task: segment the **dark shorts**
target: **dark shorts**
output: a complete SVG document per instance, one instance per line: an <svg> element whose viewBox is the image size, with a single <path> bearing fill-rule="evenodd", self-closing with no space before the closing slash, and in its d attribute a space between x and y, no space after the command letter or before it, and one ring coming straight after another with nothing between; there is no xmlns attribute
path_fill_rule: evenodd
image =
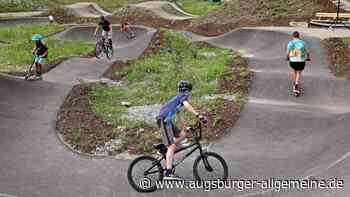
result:
<svg viewBox="0 0 350 197"><path fill-rule="evenodd" d="M172 123L174 122L164 122L163 120L159 119L156 121L158 122L158 126L160 127L162 135L162 142L167 146L169 146L175 143L174 137L175 138L176 138L180 136L181 130Z"/></svg>
<svg viewBox="0 0 350 197"><path fill-rule="evenodd" d="M306 62L290 62L290 67L294 70L299 71L303 71L304 69L306 64L304 63Z"/></svg>

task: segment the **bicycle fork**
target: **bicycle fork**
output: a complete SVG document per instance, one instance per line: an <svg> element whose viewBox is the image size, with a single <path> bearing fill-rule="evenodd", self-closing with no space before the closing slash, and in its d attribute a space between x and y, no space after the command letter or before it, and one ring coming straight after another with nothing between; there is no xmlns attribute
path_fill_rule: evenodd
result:
<svg viewBox="0 0 350 197"><path fill-rule="evenodd" d="M204 154L203 153L202 158L203 162L206 169L207 170L210 172L214 171L213 170L213 169L209 163L209 162L206 155Z"/></svg>

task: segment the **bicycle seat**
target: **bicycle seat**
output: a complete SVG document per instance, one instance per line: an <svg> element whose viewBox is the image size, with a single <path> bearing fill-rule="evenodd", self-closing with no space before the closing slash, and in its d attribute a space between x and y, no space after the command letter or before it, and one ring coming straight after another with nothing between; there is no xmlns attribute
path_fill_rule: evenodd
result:
<svg viewBox="0 0 350 197"><path fill-rule="evenodd" d="M153 147L158 150L159 150L160 153L166 153L167 151L167 147L163 144L154 144Z"/></svg>

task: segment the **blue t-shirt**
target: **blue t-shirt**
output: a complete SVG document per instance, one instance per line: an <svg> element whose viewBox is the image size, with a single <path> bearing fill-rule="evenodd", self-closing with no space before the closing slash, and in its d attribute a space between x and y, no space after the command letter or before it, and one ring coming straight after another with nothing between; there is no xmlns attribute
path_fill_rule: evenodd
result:
<svg viewBox="0 0 350 197"><path fill-rule="evenodd" d="M288 44L288 46L289 58L291 62L305 62L305 54L306 50L308 47L306 42L300 39L292 39Z"/></svg>
<svg viewBox="0 0 350 197"><path fill-rule="evenodd" d="M176 113L180 111L181 107L182 107L184 102L188 100L188 96L190 95L184 94L178 94L169 100L161 109L158 117L166 121L172 121L174 118Z"/></svg>

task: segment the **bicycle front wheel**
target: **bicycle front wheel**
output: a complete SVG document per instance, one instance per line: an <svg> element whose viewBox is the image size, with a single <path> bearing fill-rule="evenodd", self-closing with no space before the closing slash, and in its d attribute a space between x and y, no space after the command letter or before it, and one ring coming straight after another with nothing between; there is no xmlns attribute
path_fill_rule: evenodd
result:
<svg viewBox="0 0 350 197"><path fill-rule="evenodd" d="M107 59L111 59L112 58L114 53L113 46L108 46L107 48L106 46L106 51L105 51Z"/></svg>
<svg viewBox="0 0 350 197"><path fill-rule="evenodd" d="M195 179L199 181L206 180L226 180L228 176L228 168L225 160L219 155L213 152L205 152L197 157L194 163L193 168L194 175Z"/></svg>
<svg viewBox="0 0 350 197"><path fill-rule="evenodd" d="M95 46L95 57L97 58L101 58L102 50L103 52L103 44L101 42L97 42Z"/></svg>
<svg viewBox="0 0 350 197"><path fill-rule="evenodd" d="M24 76L24 80L28 80L34 73L32 69L33 69L33 65L35 64L33 61L33 63L27 66L27 70L25 72Z"/></svg>
<svg viewBox="0 0 350 197"><path fill-rule="evenodd" d="M157 189L156 182L156 181L164 179L163 178L163 170L162 166L159 161L155 158L150 156L141 156L133 160L128 169L127 174L128 181L129 183L136 191L141 192L152 192L156 190Z"/></svg>

